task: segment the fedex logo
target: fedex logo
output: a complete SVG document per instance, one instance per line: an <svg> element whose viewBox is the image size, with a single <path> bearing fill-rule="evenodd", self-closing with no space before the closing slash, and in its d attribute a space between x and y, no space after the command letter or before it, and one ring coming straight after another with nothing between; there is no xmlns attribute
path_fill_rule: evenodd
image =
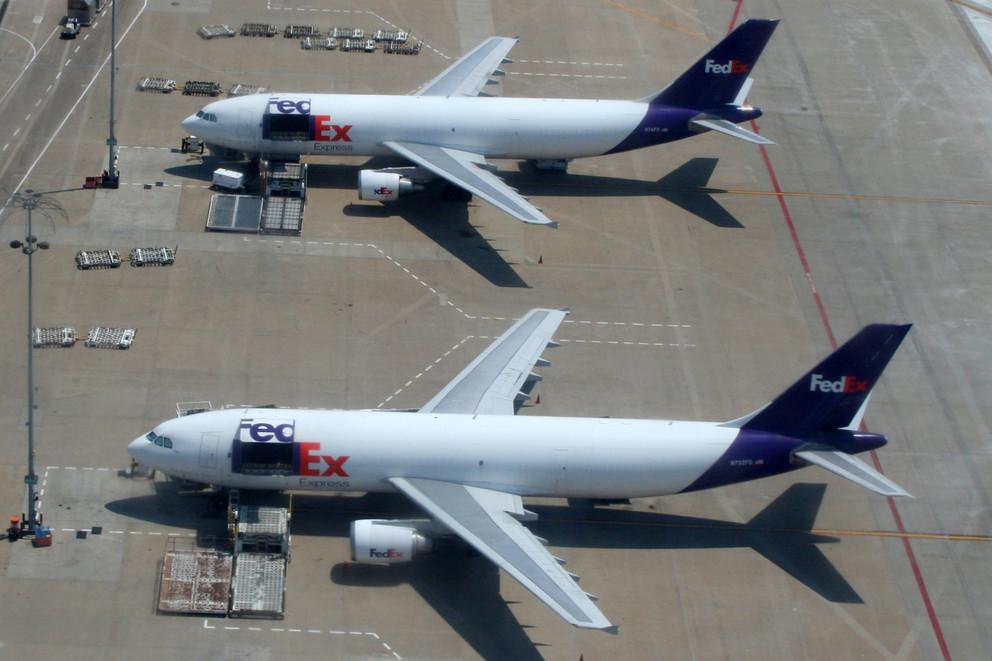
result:
<svg viewBox="0 0 992 661"><path fill-rule="evenodd" d="M297 444L298 460L298 474L306 476L332 476L349 477L343 466L350 456L342 455L337 457L327 454L320 454L321 446L320 442L301 442Z"/></svg>
<svg viewBox="0 0 992 661"><path fill-rule="evenodd" d="M369 557L373 558L394 559L403 557L402 553L394 549L389 549L382 551L375 548L369 548Z"/></svg>
<svg viewBox="0 0 992 661"><path fill-rule="evenodd" d="M704 73L729 74L742 74L749 72L749 66L741 61L734 59L722 64L710 59L706 59L704 65Z"/></svg>
<svg viewBox="0 0 992 661"><path fill-rule="evenodd" d="M277 97L271 97L268 102L268 113L277 112L281 114L287 114L310 115L311 105L310 100L300 100L280 99Z"/></svg>
<svg viewBox="0 0 992 661"><path fill-rule="evenodd" d="M811 374L810 387L810 391L814 392L833 393L843 393L847 394L854 393L866 392L868 387L868 379L859 379L854 376L843 376L838 380L835 381L825 380L821 374Z"/></svg>
<svg viewBox="0 0 992 661"><path fill-rule="evenodd" d="M386 187L380 187L373 190L374 195L384 196L393 195L393 189Z"/></svg>
<svg viewBox="0 0 992 661"><path fill-rule="evenodd" d="M273 441L284 443L293 443L295 431L295 421L287 421L272 419L265 420L242 419L239 425L238 438L242 441L266 442Z"/></svg>
<svg viewBox="0 0 992 661"><path fill-rule="evenodd" d="M352 125L336 125L330 123L331 119L331 115L317 115L313 117L313 137L315 141L332 142L336 142L340 141L351 142L348 132L352 127ZM333 132L333 137L330 133Z"/></svg>

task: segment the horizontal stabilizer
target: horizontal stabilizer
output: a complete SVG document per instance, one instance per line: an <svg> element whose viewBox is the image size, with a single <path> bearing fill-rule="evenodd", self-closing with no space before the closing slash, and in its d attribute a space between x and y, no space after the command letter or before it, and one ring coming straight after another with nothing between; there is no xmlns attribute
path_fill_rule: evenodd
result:
<svg viewBox="0 0 992 661"><path fill-rule="evenodd" d="M879 472L853 455L837 451L801 451L794 453L797 457L827 470L839 476L849 480L869 490L885 496L902 497L912 497L909 493Z"/></svg>
<svg viewBox="0 0 992 661"><path fill-rule="evenodd" d="M699 118L689 121L692 126L707 130L712 130L753 144L766 145L774 145L775 143L759 134L746 129L727 120L715 118Z"/></svg>

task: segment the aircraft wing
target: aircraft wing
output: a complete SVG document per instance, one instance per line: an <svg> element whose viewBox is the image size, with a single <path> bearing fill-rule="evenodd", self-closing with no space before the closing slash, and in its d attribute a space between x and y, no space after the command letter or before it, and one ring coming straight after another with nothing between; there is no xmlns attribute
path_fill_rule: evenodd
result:
<svg viewBox="0 0 992 661"><path fill-rule="evenodd" d="M525 223L546 225L552 227L558 227L557 222L552 221L520 194L489 171L484 156L466 151L420 143L387 141L383 144L398 154L442 178L476 195Z"/></svg>
<svg viewBox="0 0 992 661"><path fill-rule="evenodd" d="M414 95L437 96L477 96L489 81L492 74L499 71L497 67L504 62L505 57L518 40L514 38L490 37L472 50L461 57L441 73L418 90Z"/></svg>
<svg viewBox="0 0 992 661"><path fill-rule="evenodd" d="M619 629L610 623L592 601L592 597L579 588L575 577L564 569L556 558L546 549L541 540L520 523L519 519L535 518L534 514L524 510L520 496L493 490L428 479L396 477L389 480L391 484L452 531L512 576L568 622L580 628L597 629L615 633Z"/></svg>
<svg viewBox="0 0 992 661"><path fill-rule="evenodd" d="M535 364L550 364L540 356L546 347L555 345L550 338L566 316L567 311L547 309L533 309L527 313L480 354L460 373L420 409L420 413L514 414L514 404L527 380L540 380L531 371Z"/></svg>

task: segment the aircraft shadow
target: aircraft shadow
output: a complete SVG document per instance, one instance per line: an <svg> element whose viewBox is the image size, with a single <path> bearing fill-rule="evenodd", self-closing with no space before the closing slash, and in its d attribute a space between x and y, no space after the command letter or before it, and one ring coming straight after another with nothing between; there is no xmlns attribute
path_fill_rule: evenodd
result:
<svg viewBox="0 0 992 661"><path fill-rule="evenodd" d="M547 538L557 547L591 548L694 549L751 548L828 601L840 603L864 603L860 596L819 549L818 544L839 542L839 538L816 534L811 531L826 489L826 484L794 484L745 524L676 515L593 508L575 508L548 506L527 506L540 517L529 526L534 533Z"/></svg>
<svg viewBox="0 0 992 661"><path fill-rule="evenodd" d="M194 529L201 541L215 539L219 540L226 537L226 511L227 503L226 494L215 492L209 492L200 488L188 486L178 481L154 481L155 494L122 499L106 503L104 507L109 511L120 516L158 525Z"/></svg>
<svg viewBox="0 0 992 661"><path fill-rule="evenodd" d="M331 568L330 577L334 584L372 588L408 584L439 614L480 657L487 659L505 659L538 660L543 658L536 648L539 644L530 640L526 634L526 624L522 627L500 594L500 574L496 566L487 559L469 550L464 552L450 551L441 555L430 555L408 564L385 566L340 563Z"/></svg>
<svg viewBox="0 0 992 661"><path fill-rule="evenodd" d="M657 181L649 181L554 172L539 172L526 162L521 162L519 171L506 170L496 173L509 184L526 196L611 197L641 197L660 196L671 203L717 227L732 228L744 228L743 224L713 198L713 194L726 193L723 189L707 187L719 159L699 157L691 159Z"/></svg>
<svg viewBox="0 0 992 661"><path fill-rule="evenodd" d="M423 192L386 203L372 202L349 203L341 210L348 217L372 219L399 216L431 240L492 284L501 287L528 287L527 283L514 271L512 262L507 262L499 249L493 246L469 221L468 205L463 202L442 199L441 184L431 183ZM333 188L356 190L358 168L385 167L389 164L374 159L359 167L344 165L310 164L308 179L311 188ZM516 222L507 217L507 222Z"/></svg>
<svg viewBox="0 0 992 661"><path fill-rule="evenodd" d="M540 518L527 526L537 535L548 538L556 548L704 549L751 548L825 599L839 603L864 603L860 596L816 545L841 541L837 538L811 532L827 485L802 483L793 485L746 523L677 515L606 508L528 505ZM330 578L334 583L374 588L406 583L415 589L482 658L541 659L535 644L528 637L499 593L499 572L494 565L455 539L434 553L407 564L380 566L342 562L331 567ZM423 512L401 494L385 493L356 496L295 494L292 499L292 533L301 536L349 537L351 521L361 518L424 518ZM158 494L118 500L105 504L110 512L162 525L195 528L201 537L224 534L223 498L186 493L180 483L158 482ZM242 491L241 502L287 506L288 497L281 494Z"/></svg>

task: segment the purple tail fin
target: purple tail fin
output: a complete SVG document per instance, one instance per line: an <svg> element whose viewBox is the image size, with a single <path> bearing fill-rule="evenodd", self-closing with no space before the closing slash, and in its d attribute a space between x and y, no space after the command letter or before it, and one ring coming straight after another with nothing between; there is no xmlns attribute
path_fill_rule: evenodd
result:
<svg viewBox="0 0 992 661"><path fill-rule="evenodd" d="M912 325L873 324L864 328L766 406L744 422L741 428L794 436L845 428L852 422L885 368Z"/></svg>
<svg viewBox="0 0 992 661"><path fill-rule="evenodd" d="M750 19L742 24L715 46L704 56L667 87L648 99L652 105L658 104L696 109L709 109L733 103L777 25L779 20L767 19Z"/></svg>

